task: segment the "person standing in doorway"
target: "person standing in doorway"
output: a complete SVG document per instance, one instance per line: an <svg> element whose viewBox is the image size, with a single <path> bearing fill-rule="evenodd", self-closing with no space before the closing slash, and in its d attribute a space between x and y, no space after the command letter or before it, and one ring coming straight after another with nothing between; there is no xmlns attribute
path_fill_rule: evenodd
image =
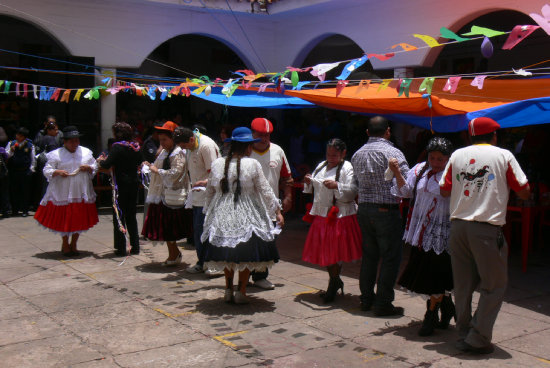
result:
<svg viewBox="0 0 550 368"><path fill-rule="evenodd" d="M360 275L361 309L365 311L372 309L376 316L383 316L402 315L404 311L402 307L397 307L392 304L394 297L394 286L399 270L402 252L402 236L403 232L398 200L391 193L392 181L385 181L385 175L390 159L395 158L398 163L399 169L403 177L407 177L409 167L402 152L393 145L389 140L391 133L389 122L385 117L377 116L370 119L367 126L368 142L353 155L352 160L353 169L358 181L359 194L358 221L362 231L363 241L363 255ZM377 282L378 266L380 262L380 268L379 277ZM377 284L376 295L373 289Z"/></svg>
<svg viewBox="0 0 550 368"><path fill-rule="evenodd" d="M21 127L17 131L15 140L9 142L6 148L8 155L8 167L9 173L12 214L16 215L20 212L22 217L28 216L30 193L30 186L32 178L32 173L34 173L36 165L35 148L30 139L28 139L29 132L27 128Z"/></svg>
<svg viewBox="0 0 550 368"><path fill-rule="evenodd" d="M282 210L283 214L287 212L292 208L292 189L293 181L289 164L285 154L281 147L271 142L270 138L273 131L273 125L267 118L255 118L251 124L252 133L254 138L260 140L253 144L253 149L250 157L257 160L261 165L263 172L276 196L279 197L280 190L281 186L283 191ZM267 279L268 275L268 270L261 272L256 271L252 272L252 278L255 286L264 289L274 289L274 285ZM275 217L271 220L275 221Z"/></svg>
<svg viewBox="0 0 550 368"><path fill-rule="evenodd" d="M527 178L512 153L507 150L496 147L497 139L496 131L501 127L496 121L487 117L479 117L469 121L468 129L472 145L457 150L451 156L439 183L442 196L450 196L450 214L451 224L449 241L452 267L459 339L456 344L458 350L479 354L488 354L494 351L494 347L491 343L493 327L502 304L507 283L507 267L508 247L503 236L502 227L505 223L510 188L514 190L520 199L527 199L531 193ZM474 316L472 317L472 294L476 288L480 290L480 298Z"/></svg>

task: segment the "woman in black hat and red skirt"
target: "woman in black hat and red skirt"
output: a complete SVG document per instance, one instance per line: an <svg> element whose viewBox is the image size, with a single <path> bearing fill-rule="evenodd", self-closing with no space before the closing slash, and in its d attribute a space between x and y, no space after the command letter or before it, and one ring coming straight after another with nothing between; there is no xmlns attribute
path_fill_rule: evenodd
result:
<svg viewBox="0 0 550 368"><path fill-rule="evenodd" d="M64 146L47 154L47 162L42 172L49 182L47 190L34 217L41 225L62 236L62 252L64 256L75 256L79 254L77 250L77 241L80 234L94 226L99 221L95 202L96 196L93 187L92 180L97 170L97 164L90 149L80 146L80 134L75 126L68 126L63 129Z"/></svg>

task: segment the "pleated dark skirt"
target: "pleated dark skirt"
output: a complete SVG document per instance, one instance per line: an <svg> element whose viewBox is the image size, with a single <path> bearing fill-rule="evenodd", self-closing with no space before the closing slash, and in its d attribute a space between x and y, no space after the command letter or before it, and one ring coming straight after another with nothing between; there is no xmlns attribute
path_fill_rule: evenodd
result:
<svg viewBox="0 0 550 368"><path fill-rule="evenodd" d="M427 252L412 245L409 260L405 268L398 281L398 284L408 290L420 294L430 295L437 294L442 294L453 289L453 284L452 269L450 256L446 251L438 255L432 250Z"/></svg>
<svg viewBox="0 0 550 368"><path fill-rule="evenodd" d="M176 241L185 238L189 238L193 236L192 217L192 210L183 208L176 209L172 209L166 206L162 203L157 204L151 203L149 206L144 225L141 234L150 240L157 241Z"/></svg>

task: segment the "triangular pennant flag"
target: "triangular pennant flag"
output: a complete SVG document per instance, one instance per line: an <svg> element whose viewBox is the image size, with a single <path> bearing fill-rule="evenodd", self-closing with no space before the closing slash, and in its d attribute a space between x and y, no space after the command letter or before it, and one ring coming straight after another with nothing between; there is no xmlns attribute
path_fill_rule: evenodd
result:
<svg viewBox="0 0 550 368"><path fill-rule="evenodd" d="M33 87L33 91L34 99L38 99L38 86L36 85L31 86Z"/></svg>
<svg viewBox="0 0 550 368"><path fill-rule="evenodd" d="M270 85L275 85L272 83L264 83L260 85L258 89L257 93L265 92L265 89Z"/></svg>
<svg viewBox="0 0 550 368"><path fill-rule="evenodd" d="M361 80L356 90L356 94L360 92L363 89L368 89L369 86L371 81L369 80Z"/></svg>
<svg viewBox="0 0 550 368"><path fill-rule="evenodd" d="M40 86L40 93L39 100L44 100L46 99L47 91L45 86Z"/></svg>
<svg viewBox="0 0 550 368"><path fill-rule="evenodd" d="M549 4L545 4L542 8L542 15L536 14L538 13L533 13L529 14L535 21L540 27L544 29L546 33L550 35L550 6Z"/></svg>
<svg viewBox="0 0 550 368"><path fill-rule="evenodd" d="M485 36L481 46L481 52L482 56L488 59L489 58L493 55L493 45L489 38Z"/></svg>
<svg viewBox="0 0 550 368"><path fill-rule="evenodd" d="M319 78L322 82L325 78L326 72L327 72L338 66L341 62L337 62L335 63L329 63L319 64L313 67L310 73L314 76L315 76Z"/></svg>
<svg viewBox="0 0 550 368"><path fill-rule="evenodd" d="M448 29L444 27L441 27L440 29L440 33L442 38L452 39L458 42L462 42L470 39L461 37L455 33Z"/></svg>
<svg viewBox="0 0 550 368"><path fill-rule="evenodd" d="M211 93L211 87L212 86L208 85L205 90L205 92L204 90L205 96L209 96Z"/></svg>
<svg viewBox="0 0 550 368"><path fill-rule="evenodd" d="M338 97L347 85L350 82L347 80L340 80L337 82L336 91L336 97Z"/></svg>
<svg viewBox="0 0 550 368"><path fill-rule="evenodd" d="M28 95L28 86L27 84L23 84L23 97L25 97L25 99Z"/></svg>
<svg viewBox="0 0 550 368"><path fill-rule="evenodd" d="M435 77L428 77L424 79L419 87L419 92L426 92L426 94L431 94L433 86L435 79Z"/></svg>
<svg viewBox="0 0 550 368"><path fill-rule="evenodd" d="M374 57L381 61L384 61L389 59L395 56L395 54L393 53L379 54L370 53L366 55L370 58Z"/></svg>
<svg viewBox="0 0 550 368"><path fill-rule="evenodd" d="M539 26L529 25L516 25L513 29L502 48L502 49L506 50L510 50L536 30L542 27Z"/></svg>
<svg viewBox="0 0 550 368"><path fill-rule="evenodd" d="M486 77L486 75L479 75L481 76L477 76L472 80L471 85L472 86L477 87L480 91L483 87L484 81Z"/></svg>
<svg viewBox="0 0 550 368"><path fill-rule="evenodd" d="M156 86L151 86L148 90L148 94L151 100L155 100L156 98Z"/></svg>
<svg viewBox="0 0 550 368"><path fill-rule="evenodd" d="M8 93L10 88L10 86L12 82L6 80L4 83L4 89L3 93Z"/></svg>
<svg viewBox="0 0 550 368"><path fill-rule="evenodd" d="M378 88L377 92L378 91L379 92L387 88L389 84L392 80L393 79L384 79Z"/></svg>
<svg viewBox="0 0 550 368"><path fill-rule="evenodd" d="M478 36L482 35L488 37L492 37L501 35L505 34L505 32L497 31L487 28L476 26L475 25L471 27L471 31L467 33L463 33L462 36Z"/></svg>
<svg viewBox="0 0 550 368"><path fill-rule="evenodd" d="M429 35L413 34L413 36L420 39L426 43L430 48L434 47L441 46L441 45L437 40L430 36Z"/></svg>
<svg viewBox="0 0 550 368"><path fill-rule="evenodd" d="M52 95L51 94L50 100L57 101L60 95L61 91L61 89L60 88L56 88Z"/></svg>
<svg viewBox="0 0 550 368"><path fill-rule="evenodd" d="M229 79L225 85L223 87L221 93L225 95L230 91L233 85L233 84L237 81L233 79Z"/></svg>
<svg viewBox="0 0 550 368"><path fill-rule="evenodd" d="M313 67L300 68L296 68L291 66L287 66L287 69L292 72L292 71L301 72L306 72L311 70L312 68Z"/></svg>
<svg viewBox="0 0 550 368"><path fill-rule="evenodd" d="M237 88L238 88L238 84L232 84L229 89L229 90L224 93L223 94L227 97L225 98L230 98L234 93Z"/></svg>
<svg viewBox="0 0 550 368"><path fill-rule="evenodd" d="M397 47L401 47L404 51L411 51L419 49L415 46L411 45L407 43L399 43L394 45L391 48L393 49Z"/></svg>
<svg viewBox="0 0 550 368"><path fill-rule="evenodd" d="M136 95L138 96L142 96L143 93L142 88L138 87L136 87Z"/></svg>
<svg viewBox="0 0 550 368"><path fill-rule="evenodd" d="M80 101L81 94L84 92L84 89L78 89L75 95L73 100L76 101Z"/></svg>
<svg viewBox="0 0 550 368"><path fill-rule="evenodd" d="M0 87L3 85L4 81L5 80L0 80Z"/></svg>
<svg viewBox="0 0 550 368"><path fill-rule="evenodd" d="M16 92L16 96L20 96L20 83L16 83L16 87L15 92Z"/></svg>
<svg viewBox="0 0 550 368"><path fill-rule="evenodd" d="M351 72L352 72L361 66L368 60L368 55L364 55L360 58L354 59L345 66L340 76L339 76L335 78L339 80L343 80L347 79Z"/></svg>
<svg viewBox="0 0 550 368"><path fill-rule="evenodd" d="M71 90L67 89L68 90L65 90L61 98L60 102L63 102L68 103L70 98L70 94Z"/></svg>
<svg viewBox="0 0 550 368"><path fill-rule="evenodd" d="M87 99L91 100L93 99L92 90L91 88L83 97Z"/></svg>
<svg viewBox="0 0 550 368"><path fill-rule="evenodd" d="M253 75L256 73L252 72L254 71L248 70L242 69L244 70L238 70L234 73L241 73L245 75Z"/></svg>
<svg viewBox="0 0 550 368"><path fill-rule="evenodd" d="M295 87L297 86L299 82L299 78L298 73L297 71L292 71L291 74L291 82L293 87Z"/></svg>
<svg viewBox="0 0 550 368"><path fill-rule="evenodd" d="M186 97L189 97L191 94L191 92L188 86L184 86L183 89L184 92ZM237 86L238 88L238 85L234 85Z"/></svg>
<svg viewBox="0 0 550 368"><path fill-rule="evenodd" d="M206 89L207 85L203 85L205 86L201 86L197 88L193 91L194 94L199 95Z"/></svg>
<svg viewBox="0 0 550 368"><path fill-rule="evenodd" d="M49 100L53 98L52 97L54 93L56 90L56 88L54 87L50 87L47 92L45 98L45 100Z"/></svg>
<svg viewBox="0 0 550 368"><path fill-rule="evenodd" d="M513 72L517 75L526 76L532 76L532 72L527 71L522 68L518 69L520 70L514 70L516 69L512 68Z"/></svg>
<svg viewBox="0 0 550 368"><path fill-rule="evenodd" d="M456 77L449 77L443 89L443 91L450 91L450 93L455 93L456 90L458 86L459 82L461 78L460 76Z"/></svg>
<svg viewBox="0 0 550 368"><path fill-rule="evenodd" d="M409 92L411 84L413 79L411 78L406 78L402 80L400 84L399 89L398 97L404 94L405 94L406 97L409 97Z"/></svg>

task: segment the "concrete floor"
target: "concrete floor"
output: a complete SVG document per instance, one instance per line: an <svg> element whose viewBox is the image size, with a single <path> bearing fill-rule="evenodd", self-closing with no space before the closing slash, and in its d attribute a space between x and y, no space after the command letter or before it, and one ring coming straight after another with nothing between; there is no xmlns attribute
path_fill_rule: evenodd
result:
<svg viewBox="0 0 550 368"><path fill-rule="evenodd" d="M307 227L298 217L290 218L278 242L282 259L271 271L270 279L277 287L272 292L249 287L250 305L231 305L223 302L224 279L186 274L184 268L196 260L194 249L182 242L185 264L175 268L165 268L160 265L167 255L166 246L143 242L141 255L130 257L122 266L112 251L112 225L110 215L100 215L100 223L82 236L79 245L82 255L74 259L64 259L60 254L60 239L54 234L40 228L31 217L0 220L0 367L253 367L262 366L285 367L456 367L550 367L550 273L548 251L543 249L531 254L527 274L520 273L519 252L512 252L508 293L494 329L495 354L482 357L459 353L453 346L457 336L453 326L424 339L417 335L425 304L420 298L396 290L396 304L405 307L405 316L398 318L375 318L371 312L361 312L358 307L358 282L359 264L345 264L344 269L345 295L329 305L323 304L316 292L326 287L327 275L324 271L300 260Z"/></svg>

